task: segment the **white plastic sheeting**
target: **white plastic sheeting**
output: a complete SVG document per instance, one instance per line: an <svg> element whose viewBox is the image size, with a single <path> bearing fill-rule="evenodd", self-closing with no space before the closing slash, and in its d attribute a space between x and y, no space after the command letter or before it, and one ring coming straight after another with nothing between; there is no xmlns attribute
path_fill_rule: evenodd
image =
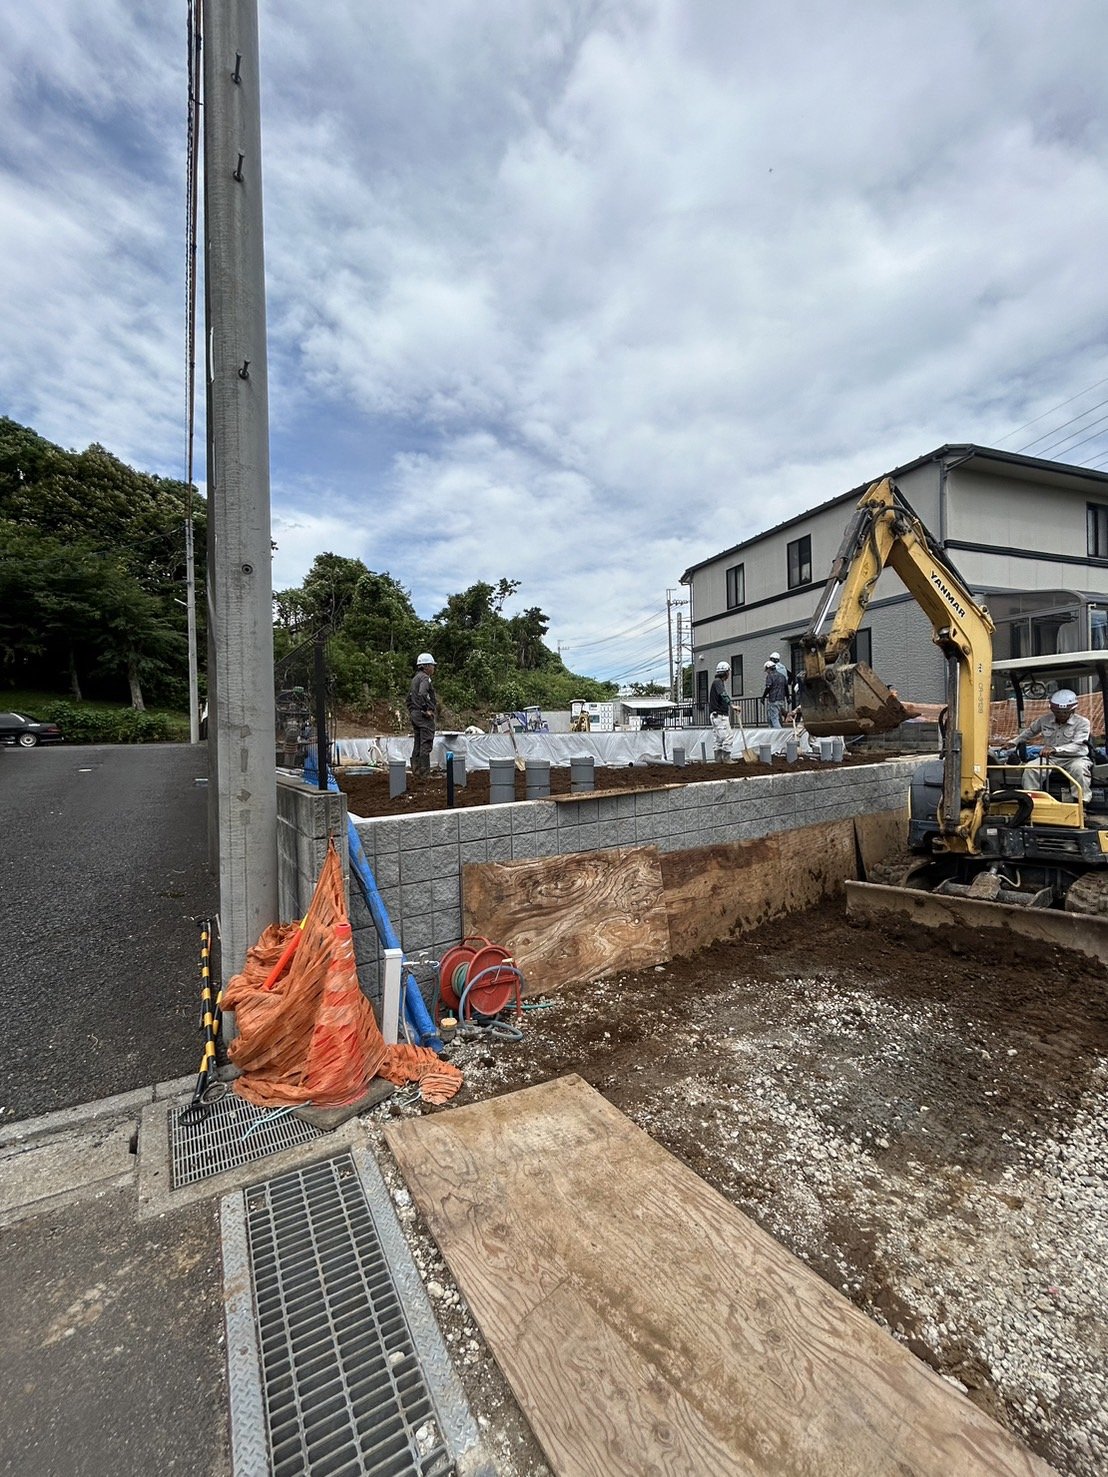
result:
<svg viewBox="0 0 1108 1477"><path fill-rule="evenodd" d="M490 758L547 759L553 767L568 767L571 759L592 755L598 768L626 767L635 763L671 763L674 747L684 747L687 762L713 761L715 754L715 733L711 728L580 734L437 734L432 753L432 766L443 768L448 747L456 754L464 754L468 771L487 770ZM382 765L409 760L413 743L410 735L336 739L334 746L338 764ZM774 754L784 753L788 740L795 736L792 727L780 729L746 728L746 746L755 750L768 743ZM798 730L798 751L805 755L813 750L805 729ZM743 745L739 731L733 731L731 757L741 758Z"/></svg>

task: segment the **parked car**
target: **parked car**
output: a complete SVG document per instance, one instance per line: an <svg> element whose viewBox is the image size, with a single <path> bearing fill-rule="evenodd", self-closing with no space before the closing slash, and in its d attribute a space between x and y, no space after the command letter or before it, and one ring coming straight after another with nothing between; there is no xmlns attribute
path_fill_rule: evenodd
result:
<svg viewBox="0 0 1108 1477"><path fill-rule="evenodd" d="M0 712L0 745L30 748L42 743L51 743L62 742L64 737L60 728L56 724L42 722L28 715L11 712Z"/></svg>

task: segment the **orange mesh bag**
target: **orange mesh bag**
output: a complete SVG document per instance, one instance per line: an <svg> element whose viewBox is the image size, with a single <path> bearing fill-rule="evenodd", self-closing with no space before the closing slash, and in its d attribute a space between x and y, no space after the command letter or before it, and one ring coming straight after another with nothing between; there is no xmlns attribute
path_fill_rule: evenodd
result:
<svg viewBox="0 0 1108 1477"><path fill-rule="evenodd" d="M359 988L337 852L331 845L296 948L283 975L270 978L298 925L270 926L249 954L244 971L231 980L224 995L224 1008L235 1012L239 1033L229 1048L230 1059L243 1073L233 1084L235 1093L261 1106L313 1103L317 1106L338 1106L361 1098L385 1057L385 1047L371 1007Z"/></svg>
<svg viewBox="0 0 1108 1477"><path fill-rule="evenodd" d="M438 1105L453 1098L463 1084L463 1073L450 1063L441 1061L431 1049L407 1044L398 1044L387 1047L384 1059L378 1070L380 1076L397 1085L415 1082L419 1083L421 1100Z"/></svg>

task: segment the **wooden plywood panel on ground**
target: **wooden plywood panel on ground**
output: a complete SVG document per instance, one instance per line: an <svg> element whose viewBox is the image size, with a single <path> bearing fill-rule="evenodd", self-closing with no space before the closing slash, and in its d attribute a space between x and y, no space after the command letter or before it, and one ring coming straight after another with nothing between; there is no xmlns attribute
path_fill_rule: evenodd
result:
<svg viewBox="0 0 1108 1477"><path fill-rule="evenodd" d="M389 1125L385 1135L405 1178L555 1473L586 1477L636 1477L645 1472L703 1477L954 1477L1043 1477L1051 1471L575 1075L465 1108Z"/></svg>
<svg viewBox="0 0 1108 1477"><path fill-rule="evenodd" d="M662 880L669 917L671 945L675 957L690 954L736 931L747 932L773 918L803 909L842 889L844 879L857 876L853 821L844 820L823 823L748 841L667 853L661 857Z"/></svg>
<svg viewBox="0 0 1108 1477"><path fill-rule="evenodd" d="M657 848L643 847L503 863L465 864L462 870L464 932L484 936L509 949L523 972L529 992L551 992L570 984L582 983L618 969L639 969L671 958L669 931Z"/></svg>

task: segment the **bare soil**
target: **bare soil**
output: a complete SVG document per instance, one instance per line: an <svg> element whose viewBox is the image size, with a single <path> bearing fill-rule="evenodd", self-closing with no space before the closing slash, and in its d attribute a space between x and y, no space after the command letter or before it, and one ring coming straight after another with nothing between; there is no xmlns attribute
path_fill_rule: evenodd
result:
<svg viewBox="0 0 1108 1477"><path fill-rule="evenodd" d="M595 769L595 793L636 790L691 783L825 768L818 760L799 758L791 765L783 757L771 763L733 761L688 763L683 768L657 763ZM406 793L390 800L388 774L383 770L365 774L346 773L342 768L335 771L338 784L348 797L349 810L362 819L447 809L446 774L434 771L430 776L408 776ZM476 770L468 774L465 787L455 787L454 807L480 806L489 804L489 771ZM552 767L550 773L551 796L571 794L571 774L568 767ZM846 754L841 765L872 764L895 755ZM517 801L527 800L525 772L517 766L515 788Z"/></svg>
<svg viewBox="0 0 1108 1477"><path fill-rule="evenodd" d="M1104 1168L1108 1145L1108 997L1102 970L1088 960L1036 942L951 927L937 934L914 925L855 925L833 901L671 964L606 979L546 1001L528 1001L523 1041L461 1040L449 1050L467 1077L456 1106L572 1071L577 1073L924 1360L1069 1477L1094 1477L1108 1469L1108 1282L1108 1196ZM532 1477L546 1466L392 1165L388 1176L475 1409L506 1473ZM378 1115L452 1110L393 1103Z"/></svg>

